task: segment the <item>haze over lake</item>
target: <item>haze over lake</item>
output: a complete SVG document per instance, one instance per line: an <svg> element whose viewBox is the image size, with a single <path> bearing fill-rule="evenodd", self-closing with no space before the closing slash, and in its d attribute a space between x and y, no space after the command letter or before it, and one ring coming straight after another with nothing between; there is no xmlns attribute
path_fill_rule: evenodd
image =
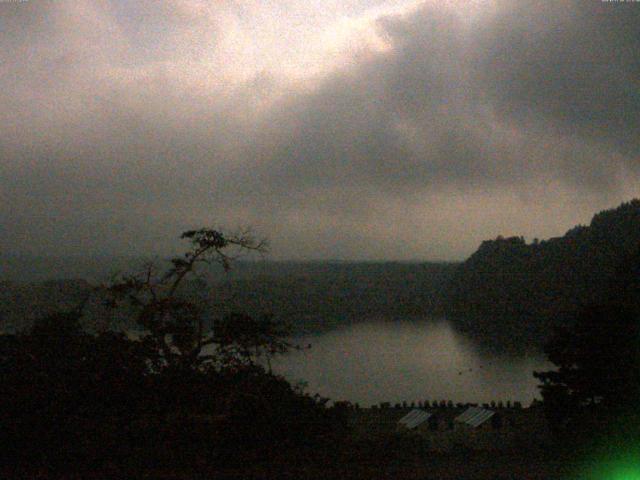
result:
<svg viewBox="0 0 640 480"><path fill-rule="evenodd" d="M550 366L541 355L516 357L487 353L477 348L471 340L457 333L447 321L424 319L414 321L393 321L375 320L338 328L325 333L295 338L300 345L312 344L310 349L295 351L273 361L273 369L293 382L304 381L308 384L307 390L312 394L318 393L333 400L348 400L366 406L383 401L390 402L436 400L451 400L455 402L486 402L503 400L522 401L525 405L538 396L537 381L532 375L533 370L545 370Z"/></svg>

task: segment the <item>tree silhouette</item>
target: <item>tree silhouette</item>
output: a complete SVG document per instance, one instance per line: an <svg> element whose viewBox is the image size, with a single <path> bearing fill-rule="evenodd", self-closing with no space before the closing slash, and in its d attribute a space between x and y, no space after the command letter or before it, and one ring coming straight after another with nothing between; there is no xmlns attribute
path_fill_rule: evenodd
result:
<svg viewBox="0 0 640 480"><path fill-rule="evenodd" d="M547 413L552 425L558 432L568 427L572 428L579 426L598 429L605 425L618 425L622 421L632 428L637 419L634 413L640 389L640 319L637 303L638 284L640 269L640 249L632 255L628 256L618 269L616 276L610 287L606 302L584 308L575 318L572 326L559 328L545 348L548 359L557 366L556 370L534 373L535 377L542 381L541 389Z"/></svg>
<svg viewBox="0 0 640 480"><path fill-rule="evenodd" d="M201 229L185 231L180 237L190 242L190 248L181 256L171 258L171 266L161 273L156 265L149 264L144 271L123 277L108 286L107 291L110 296L110 305L114 307L124 302L135 309L135 322L145 333L141 339L155 355L152 360L157 370L167 366L186 368L197 368L221 362L228 364L251 364L257 356L284 352L290 345L284 340L287 330L267 315L258 320L244 314L231 313L215 322L213 328L206 323L210 320L207 310L210 306L189 294L188 289L189 282L198 278L198 266L218 263L228 272L234 260L244 253L251 252L266 253L267 241L255 239L247 230L232 236L213 229ZM205 347L213 347L214 353L204 354Z"/></svg>
<svg viewBox="0 0 640 480"><path fill-rule="evenodd" d="M346 419L343 412L325 407L328 399L308 395L268 369L256 359L286 352L288 330L271 316L252 317L243 313L229 313L216 319L211 329L208 306L193 295L198 266L216 262L228 271L234 259L247 251L266 252L266 244L246 233L226 235L213 229L189 230L181 236L191 244L185 255L173 258L166 272L151 264L137 274L123 276L106 288L108 302L115 308L124 304L134 308L137 325L145 332L136 340L126 332L92 333L83 329L83 307L88 298L76 309L40 317L29 331L0 335L0 420L5 448L0 449L0 476L11 478L34 477L13 472L5 476L5 467L29 472L35 468L61 472L106 470L116 465L128 473L108 476L116 478L138 477L135 472L150 465L186 471L205 462L210 467L234 463L247 464L249 458L271 458L284 447L295 450L308 445L328 445L331 439L345 431Z"/></svg>

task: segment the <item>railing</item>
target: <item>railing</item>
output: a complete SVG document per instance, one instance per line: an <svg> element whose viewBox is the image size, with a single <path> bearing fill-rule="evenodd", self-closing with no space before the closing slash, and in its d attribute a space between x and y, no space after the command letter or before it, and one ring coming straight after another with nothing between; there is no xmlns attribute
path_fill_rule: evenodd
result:
<svg viewBox="0 0 640 480"><path fill-rule="evenodd" d="M396 409L415 409L413 408L434 410L435 409L463 409L471 407L480 407L492 410L519 410L523 408L521 401L493 401L486 403L468 402L464 403L460 402L455 403L451 400L430 401L426 400L423 401L411 401L413 402L404 401L393 404L390 402L382 402L370 406L369 408L377 410ZM343 408L359 410L361 407L359 403L353 403L345 401L338 401L333 404Z"/></svg>

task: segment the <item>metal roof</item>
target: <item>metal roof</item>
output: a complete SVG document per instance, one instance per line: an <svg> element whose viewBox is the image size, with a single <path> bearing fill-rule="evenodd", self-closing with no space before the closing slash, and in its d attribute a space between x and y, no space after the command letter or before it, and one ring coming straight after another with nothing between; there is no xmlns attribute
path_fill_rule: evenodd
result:
<svg viewBox="0 0 640 480"><path fill-rule="evenodd" d="M467 410L454 419L458 422L464 423L473 427L477 427L493 416L496 413L493 411L478 407L469 407Z"/></svg>
<svg viewBox="0 0 640 480"><path fill-rule="evenodd" d="M426 421L431 417L431 413L418 409L412 410L398 421L399 424L403 424L406 428L411 429L415 428Z"/></svg>

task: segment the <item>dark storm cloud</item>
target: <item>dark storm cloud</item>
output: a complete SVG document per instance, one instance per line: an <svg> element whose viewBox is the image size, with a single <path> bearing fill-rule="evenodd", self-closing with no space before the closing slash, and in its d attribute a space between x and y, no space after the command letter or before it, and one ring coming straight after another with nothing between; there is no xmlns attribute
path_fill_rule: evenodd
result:
<svg viewBox="0 0 640 480"><path fill-rule="evenodd" d="M290 79L276 71L261 70L249 75L222 50L228 21L198 0L183 0L159 7L155 2L31 2L0 5L0 41L6 46L0 69L0 119L5 127L0 132L0 216L5 251L89 252L166 251L179 229L212 223L254 225L270 236L278 256L325 257L453 257L467 254L481 239L503 233L555 233L624 195L621 177L638 164L638 36L640 8L595 2L556 2L488 3L471 19L465 1L454 8L428 3L410 13L380 16L372 27L386 47L357 50L344 65L313 81ZM532 200L545 184L544 194L551 199L582 198L587 206L569 209L555 222L546 214L554 208ZM242 40L233 36L232 47Z"/></svg>
<svg viewBox="0 0 640 480"><path fill-rule="evenodd" d="M634 155L613 155L601 141L626 142L631 125L615 130L608 126L622 115L620 104L636 116L640 110L634 103L621 100L613 85L607 87L608 98L602 100L595 92L600 91L597 72L589 72L584 60L566 67L563 62L583 37L590 35L580 15L572 25L577 13L568 5L558 13L534 5L527 15L507 8L478 31L469 30L460 16L427 6L410 17L383 18L379 27L392 46L391 50L336 75L315 92L284 107L277 124L284 133L270 160L263 162L263 176L287 185L329 188L369 187L376 193L394 194L451 183L464 188L478 186L493 187L557 176L578 186L604 188L615 186L619 162L633 163ZM570 94L558 93L546 72L540 72L541 65L550 70L555 61L557 78L581 75L589 86ZM564 21L568 39L556 40L558 25L547 27L549 14ZM604 49L629 49L612 32ZM531 44L554 44L561 52L535 51ZM582 116L576 112L577 107L591 110ZM511 42L520 35L528 41ZM617 77L628 77L621 67Z"/></svg>
<svg viewBox="0 0 640 480"><path fill-rule="evenodd" d="M257 155L269 157L261 162L260 178L304 189L370 189L372 196L400 194L434 186L439 183L484 181L492 184L496 173L492 167L496 157L505 157L501 146L493 144L493 139L484 137L483 125L475 118L480 106L471 103L470 86L464 83L464 72L458 64L457 53L464 49L463 39L456 38L457 18L428 8L415 19L385 19L380 27L391 45L390 52L375 55L346 71L336 73L311 94L285 102L260 130L264 133L256 142ZM262 149L261 142L272 143L277 138L275 149ZM270 129L268 124L276 124L275 129Z"/></svg>
<svg viewBox="0 0 640 480"><path fill-rule="evenodd" d="M497 15L479 32L480 46L478 64L489 98L501 115L526 127L540 130L559 129L566 135L575 135L586 140L601 141L629 156L636 163L640 144L637 133L640 123L640 34L640 8L630 3L614 4L603 2L572 2L505 2Z"/></svg>

